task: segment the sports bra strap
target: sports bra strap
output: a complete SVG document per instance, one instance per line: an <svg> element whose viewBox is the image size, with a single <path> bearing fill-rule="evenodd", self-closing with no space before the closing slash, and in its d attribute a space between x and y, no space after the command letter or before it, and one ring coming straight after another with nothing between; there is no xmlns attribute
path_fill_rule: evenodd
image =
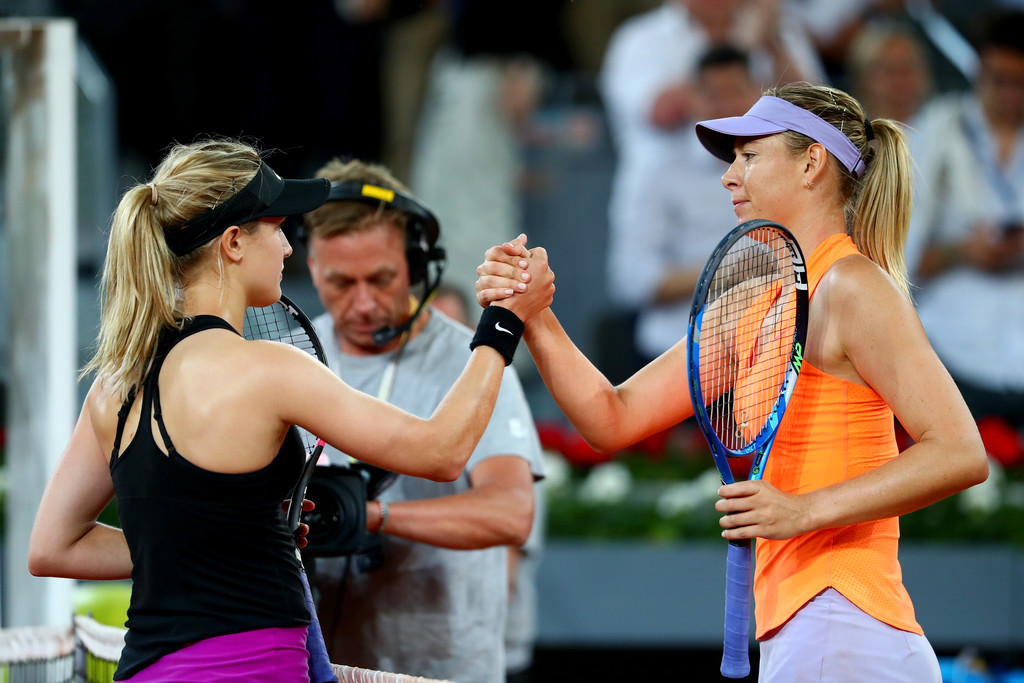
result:
<svg viewBox="0 0 1024 683"><path fill-rule="evenodd" d="M159 382L154 380L151 393L153 405L153 416L157 424L160 433L169 456L176 454L176 450L172 442L162 417L162 411L159 393Z"/></svg>
<svg viewBox="0 0 1024 683"><path fill-rule="evenodd" d="M224 329L235 331L227 321L213 315L200 315L189 320L182 330L176 332L173 337L163 339L143 386L143 403L142 408L143 416L140 420L140 431L142 428L142 421L151 409L168 454L173 455L177 453L163 421L159 393L159 375L166 356L176 344L193 334L209 329ZM119 452L122 434L126 419L136 395L136 387L132 386L128 397L118 413L118 426L111 460L116 460ZM149 429L148 422L144 428Z"/></svg>
<svg viewBox="0 0 1024 683"><path fill-rule="evenodd" d="M116 460L118 456L124 427L132 405L136 396L136 391L137 387L134 384L130 389L127 397L118 412L118 420L111 458Z"/></svg>

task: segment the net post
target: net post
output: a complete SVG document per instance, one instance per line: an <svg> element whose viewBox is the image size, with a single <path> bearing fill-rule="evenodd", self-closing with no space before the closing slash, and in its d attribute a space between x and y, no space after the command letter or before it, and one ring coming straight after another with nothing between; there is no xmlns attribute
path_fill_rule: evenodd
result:
<svg viewBox="0 0 1024 683"><path fill-rule="evenodd" d="M5 420L8 427L6 454L7 485L3 600L3 625L61 625L70 623L73 581L32 578L27 571L27 551L30 532L44 486L74 425L77 398L76 269L76 26L69 19L0 20L0 50L3 66L5 140L4 179L6 279L7 300L19 302L6 312L8 331L5 382L9 390Z"/></svg>

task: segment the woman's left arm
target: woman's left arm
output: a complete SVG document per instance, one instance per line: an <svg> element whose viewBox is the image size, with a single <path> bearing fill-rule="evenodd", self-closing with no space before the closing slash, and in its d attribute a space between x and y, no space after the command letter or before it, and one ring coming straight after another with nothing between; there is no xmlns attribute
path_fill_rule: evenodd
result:
<svg viewBox="0 0 1024 683"><path fill-rule="evenodd" d="M866 259L847 259L826 276L828 289L815 294L829 296L826 337L831 339L857 376L881 396L916 443L877 469L828 487L801 495L785 494L766 482L742 482L723 488L716 509L721 512L737 512L721 519L725 538L789 538L805 532L907 514L985 480L988 475L987 457L975 422L947 370L932 349L912 303L900 293L892 280Z"/></svg>
<svg viewBox="0 0 1024 683"><path fill-rule="evenodd" d="M114 496L107 455L101 446L93 422L96 411L105 411L100 385L97 381L91 389L66 447L45 488L31 533L29 548L29 572L37 576L54 576L93 580L130 578L132 563L125 536L120 529L99 523L97 518Z"/></svg>

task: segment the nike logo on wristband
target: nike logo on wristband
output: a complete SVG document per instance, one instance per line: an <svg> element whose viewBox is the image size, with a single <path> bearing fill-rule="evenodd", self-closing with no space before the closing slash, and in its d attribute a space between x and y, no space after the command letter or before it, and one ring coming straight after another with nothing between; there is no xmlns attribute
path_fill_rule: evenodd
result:
<svg viewBox="0 0 1024 683"><path fill-rule="evenodd" d="M501 332L507 333L508 334L512 336L514 336L512 332L509 330L501 326L499 322L495 322L495 329Z"/></svg>

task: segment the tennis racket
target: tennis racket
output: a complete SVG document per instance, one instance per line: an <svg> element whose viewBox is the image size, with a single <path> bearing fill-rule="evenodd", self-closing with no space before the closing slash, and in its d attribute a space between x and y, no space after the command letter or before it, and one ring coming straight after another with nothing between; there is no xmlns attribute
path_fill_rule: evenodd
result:
<svg viewBox="0 0 1024 683"><path fill-rule="evenodd" d="M769 453L800 372L806 338L808 303L806 269L802 253L791 233L781 225L765 220L751 220L736 227L723 238L703 268L694 294L688 326L688 382L697 423L706 439L724 484L735 481L730 458L750 458L749 480L759 480L763 475ZM727 562L724 643L721 674L732 679L749 675L749 622L752 560L750 540L730 542Z"/></svg>
<svg viewBox="0 0 1024 683"><path fill-rule="evenodd" d="M308 353L326 366L326 355L310 321L294 303L282 295L279 301L269 306L247 309L243 325L243 335L246 339L282 342L296 347ZM311 618L307 639L311 683L336 683L336 678L328 655L316 611L307 575L301 561L301 554L296 546L296 555L299 560L306 604ZM287 522L289 529L294 536L298 530L304 493L326 442L303 429L298 429L307 454L299 479L291 493Z"/></svg>

